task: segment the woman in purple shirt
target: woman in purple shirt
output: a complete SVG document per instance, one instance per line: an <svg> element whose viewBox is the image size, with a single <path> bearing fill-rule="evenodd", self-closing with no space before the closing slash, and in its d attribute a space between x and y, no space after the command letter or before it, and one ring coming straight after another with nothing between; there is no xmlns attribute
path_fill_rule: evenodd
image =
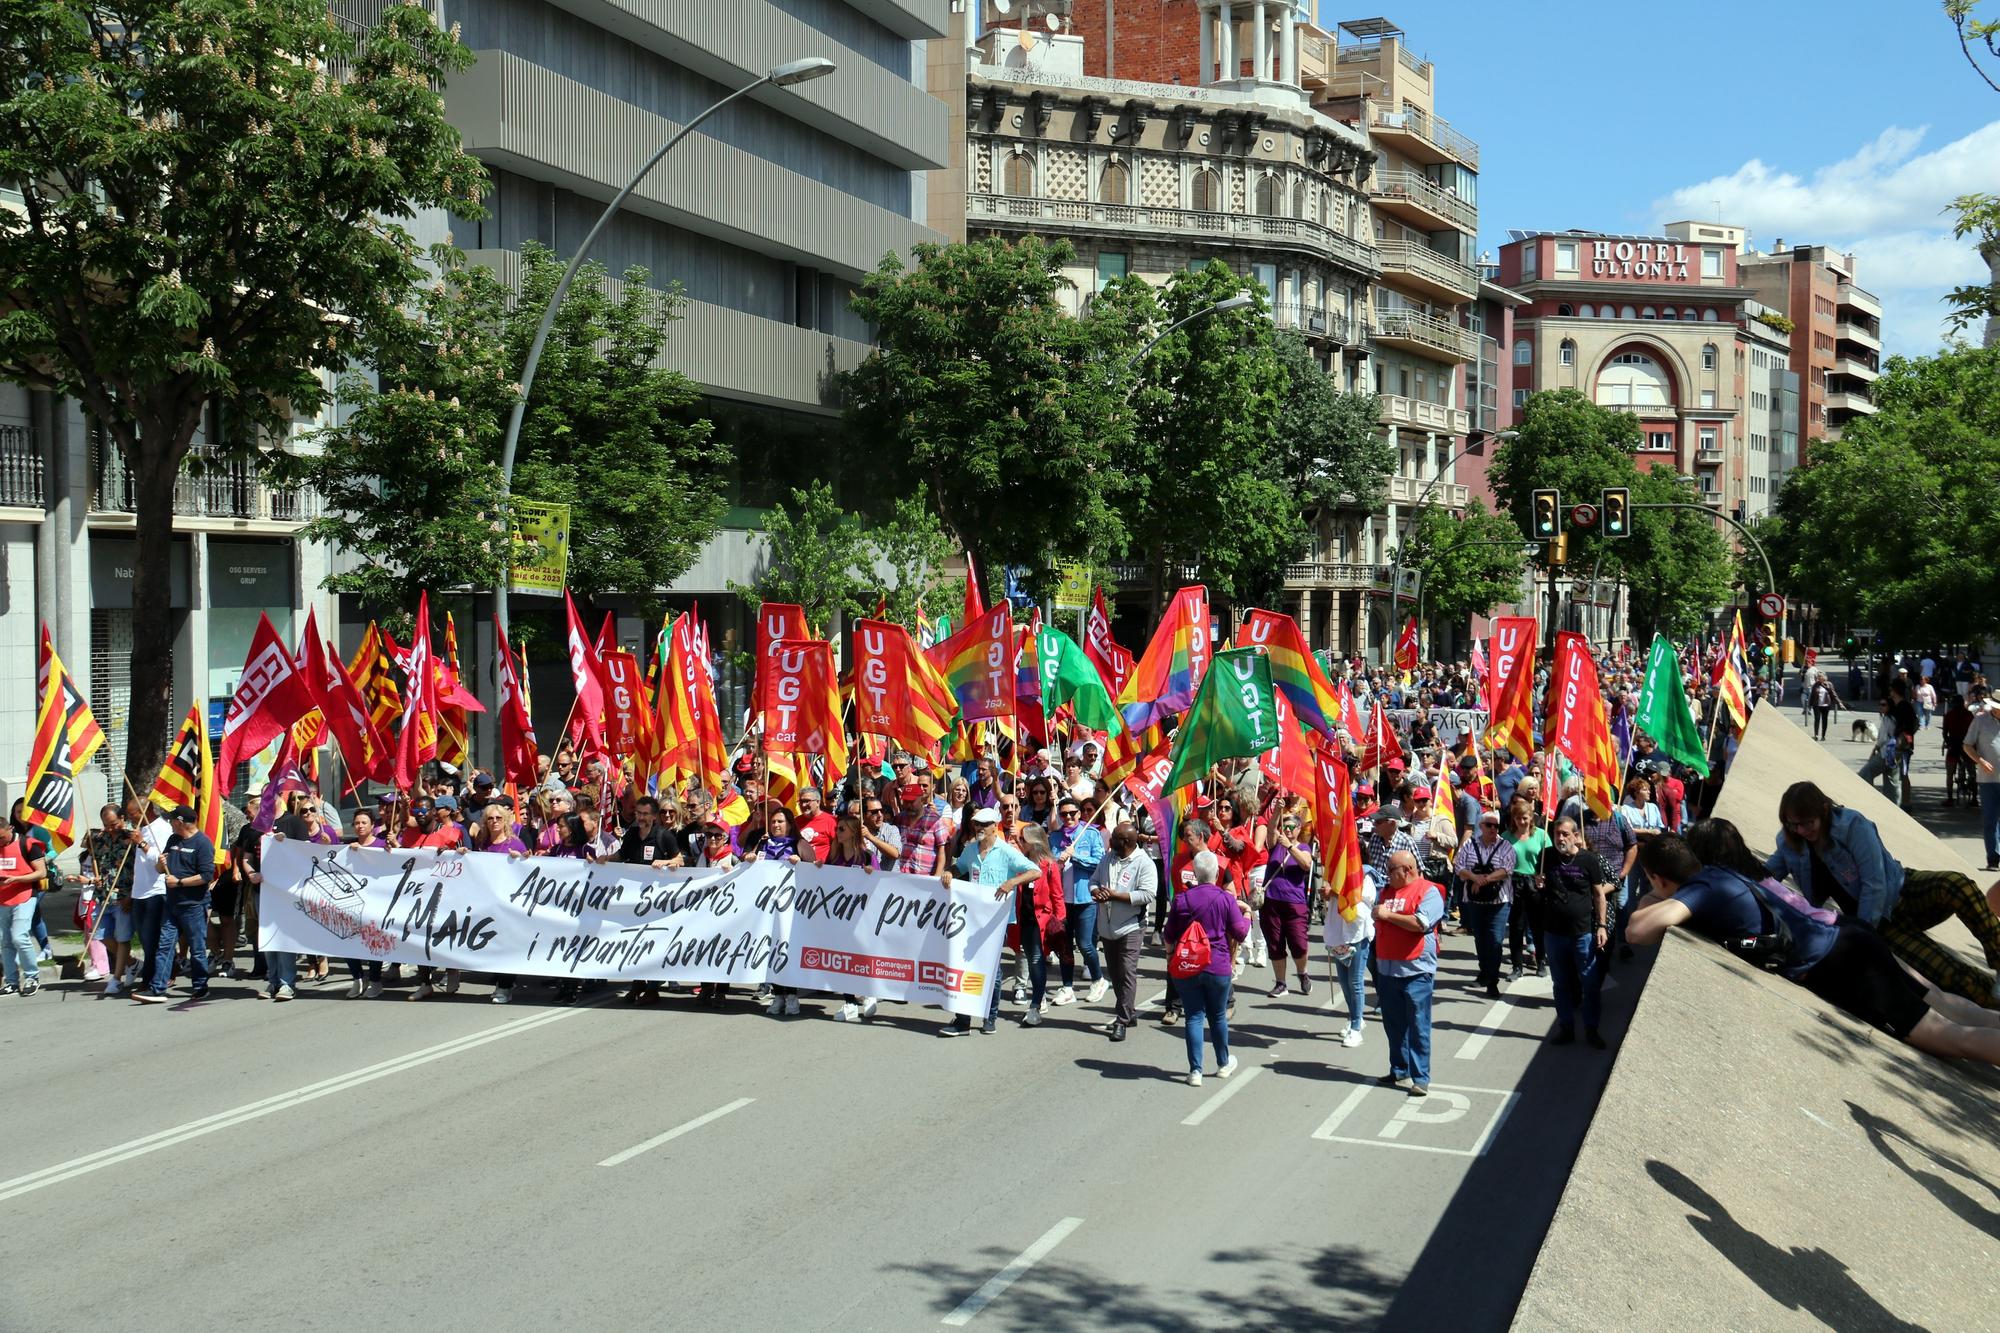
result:
<svg viewBox="0 0 2000 1333"><path fill-rule="evenodd" d="M1274 998L1287 995L1286 956L1288 952L1294 964L1300 995L1310 995L1311 985L1308 963L1310 943L1308 892L1314 853L1313 843L1301 840L1301 819L1296 812L1287 811L1277 821L1263 885L1264 901L1260 911L1260 924L1268 949L1275 982L1268 995Z"/></svg>
<svg viewBox="0 0 2000 1333"><path fill-rule="evenodd" d="M1192 924L1200 923L1212 949L1207 969L1197 975L1172 980L1185 1012L1190 1086L1201 1086L1204 1030L1210 1031L1218 1062L1217 1077L1226 1078L1235 1072L1239 1063L1229 1051L1226 1013L1231 991L1233 945L1247 937L1251 926L1234 895L1216 886L1221 870L1219 858L1209 850L1197 851L1190 865L1196 883L1176 893L1166 922L1165 935L1170 952Z"/></svg>

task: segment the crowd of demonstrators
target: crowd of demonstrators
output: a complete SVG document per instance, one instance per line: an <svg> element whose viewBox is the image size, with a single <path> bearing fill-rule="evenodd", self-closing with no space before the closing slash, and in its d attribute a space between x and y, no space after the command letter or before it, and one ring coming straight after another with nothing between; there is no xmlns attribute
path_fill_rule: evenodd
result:
<svg viewBox="0 0 2000 1333"><path fill-rule="evenodd" d="M1361 706L1396 710L1396 745L1365 768L1359 748L1347 744L1366 885L1352 920L1329 908L1312 801L1280 789L1255 759L1229 760L1207 773L1176 810L1162 860L1158 808L1106 777L1098 741L1084 736L1049 745L995 741L963 763L896 751L847 773L815 772L774 798L771 771L754 747L737 754L722 790L647 789L603 760L561 745L529 790L501 790L487 773L443 773L414 792L341 814L311 790L288 794L268 829L246 826L221 857L183 809L107 805L81 844L81 876L97 893L86 980L148 1004L164 1000L178 977L192 1000L242 978L275 1002L298 998L340 964L347 998L448 999L483 983L491 1002L572 1003L603 984L521 976L467 977L448 969L254 952L266 837L379 851L415 848L692 870L769 861L917 874L1013 903L1002 975L980 1016L948 1019L941 1036L993 1033L1010 998L1027 1030L1066 1006L1099 1006L1092 1027L1116 1043L1144 1020L1137 983L1149 954L1173 975L1158 1022L1185 1028L1189 1082L1239 1067L1228 1038L1246 971L1269 969L1255 991L1272 1004L1324 982L1340 989L1343 1047L1364 1047L1373 1005L1385 1036L1386 1083L1423 1097L1429 1089L1431 1008L1442 956L1470 962L1466 993L1491 997L1530 974L1551 981L1551 1044L1603 1048L1601 991L1611 964L1677 921L1741 918L1746 900L1721 874L1749 875L1742 859L1704 876L1685 861L1717 843L1694 775L1637 731L1615 809L1599 818L1582 798L1580 778L1540 750L1521 758L1485 751L1458 711L1480 709L1479 684L1465 666L1428 665L1408 679L1355 664L1337 670ZM1836 922L1838 969L1800 965L1804 983L1882 1007L1920 1044L1996 1042L1963 1006L1994 1003L1993 975L1956 961L1925 934L1947 914L1965 919L2000 965L2000 903L1961 878L1898 867L1859 816L1795 787L1777 852L1758 875L1796 881L1798 910ZM0 942L9 990L34 991L38 950L32 931L46 845L18 817L0 848ZM811 1013L863 1024L878 1014L872 997L639 981L622 992L626 1004L749 1004L779 1020ZM1980 689L1947 697L1968 714L1960 748L1994 814L2000 815L2000 731ZM1637 673L1608 666L1599 681L1609 710L1628 719L1637 712ZM1882 991L1880 954L1924 979L1899 983L1932 1018L1923 1021L1900 994L1854 997L1857 985ZM1718 706L1708 680L1686 680L1690 707L1706 727ZM1684 898L1685 916L1658 910Z"/></svg>

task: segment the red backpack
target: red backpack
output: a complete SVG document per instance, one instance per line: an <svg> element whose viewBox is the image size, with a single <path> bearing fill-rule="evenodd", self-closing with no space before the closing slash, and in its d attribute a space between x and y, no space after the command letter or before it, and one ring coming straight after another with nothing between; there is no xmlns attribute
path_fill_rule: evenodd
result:
<svg viewBox="0 0 2000 1333"><path fill-rule="evenodd" d="M1170 956L1167 970L1170 978L1181 979L1195 976L1205 971L1211 961L1212 950L1204 928L1198 921L1191 921L1177 942Z"/></svg>

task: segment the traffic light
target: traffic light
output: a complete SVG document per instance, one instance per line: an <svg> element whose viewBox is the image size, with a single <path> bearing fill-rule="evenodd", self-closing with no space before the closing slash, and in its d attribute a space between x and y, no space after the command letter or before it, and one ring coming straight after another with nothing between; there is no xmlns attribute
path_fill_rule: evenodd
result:
<svg viewBox="0 0 2000 1333"><path fill-rule="evenodd" d="M1631 536L1630 517L1630 498L1629 487L1610 487L1602 490L1600 513L1600 533L1607 538L1624 538Z"/></svg>
<svg viewBox="0 0 2000 1333"><path fill-rule="evenodd" d="M1778 644L1778 626L1773 622L1764 622L1759 629L1759 635L1760 645L1767 654L1775 654Z"/></svg>
<svg viewBox="0 0 2000 1333"><path fill-rule="evenodd" d="M1562 529L1560 492L1555 489L1537 489L1532 492L1532 537L1539 541L1554 541L1561 535Z"/></svg>

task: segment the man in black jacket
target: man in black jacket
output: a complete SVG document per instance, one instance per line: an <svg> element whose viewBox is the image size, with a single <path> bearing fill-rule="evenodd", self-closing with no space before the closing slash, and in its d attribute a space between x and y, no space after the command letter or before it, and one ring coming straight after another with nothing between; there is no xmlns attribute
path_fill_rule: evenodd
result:
<svg viewBox="0 0 2000 1333"><path fill-rule="evenodd" d="M211 839L199 829L195 810L183 805L170 812L172 833L158 862L167 903L148 987L133 992L134 1001L151 1004L165 1003L179 937L185 936L188 950L188 972L192 1000L207 998L209 978L206 957L206 901L216 875L216 849Z"/></svg>

